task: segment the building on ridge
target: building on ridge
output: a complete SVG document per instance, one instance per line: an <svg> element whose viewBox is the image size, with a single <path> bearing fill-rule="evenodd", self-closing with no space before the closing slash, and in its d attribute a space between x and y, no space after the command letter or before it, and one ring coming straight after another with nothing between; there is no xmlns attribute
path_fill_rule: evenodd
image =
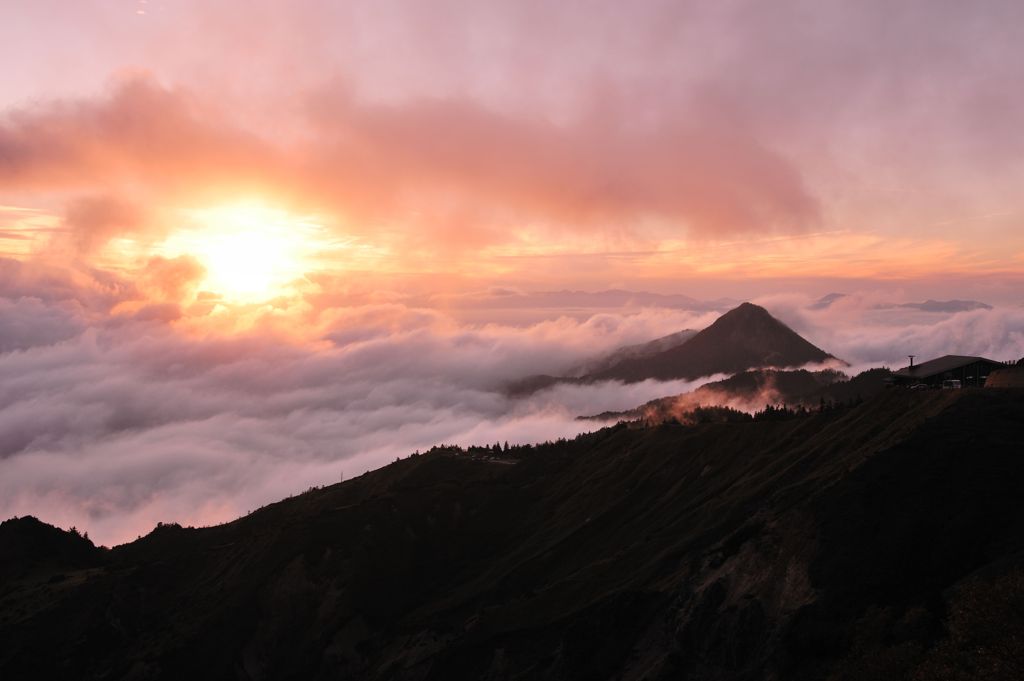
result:
<svg viewBox="0 0 1024 681"><path fill-rule="evenodd" d="M979 387L984 386L989 374L998 369L1007 368L1007 363L974 356L947 355L915 365L912 358L910 365L892 373L893 384L906 386L923 384L933 387L941 387L944 381L959 381L962 387Z"/></svg>

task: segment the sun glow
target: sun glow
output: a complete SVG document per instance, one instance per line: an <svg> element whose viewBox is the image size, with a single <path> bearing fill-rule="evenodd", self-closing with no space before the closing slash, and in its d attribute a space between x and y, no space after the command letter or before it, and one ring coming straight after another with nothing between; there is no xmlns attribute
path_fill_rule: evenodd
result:
<svg viewBox="0 0 1024 681"><path fill-rule="evenodd" d="M250 303L265 301L291 293L304 274L314 268L314 257L321 247L321 226L311 221L255 202L248 202L187 212L190 225L169 237L161 250L168 256L189 255L197 259L207 271L200 287L231 302Z"/></svg>

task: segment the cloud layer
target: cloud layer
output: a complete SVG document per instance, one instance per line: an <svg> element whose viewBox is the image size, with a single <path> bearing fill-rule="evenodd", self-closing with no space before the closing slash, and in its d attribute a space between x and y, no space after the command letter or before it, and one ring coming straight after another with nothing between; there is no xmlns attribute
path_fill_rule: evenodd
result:
<svg viewBox="0 0 1024 681"><path fill-rule="evenodd" d="M1024 355L1021 121L1024 116L1024 4L1007 0L974 3L668 0L547 2L254 0L238 3L39 0L0 4L0 59L15 64L0 95L0 254L0 295L0 515L27 513L88 529L103 542L121 541L163 520L202 523L224 520L288 493L362 471L436 442L530 441L578 432L573 416L626 408L689 388L682 384L562 386L516 402L501 387L526 375L564 371L608 349L707 324L717 311L752 295L819 346L855 365L900 364L904 355L979 354L1006 360ZM206 290L201 254L164 250L176 234L219 227L189 218L250 198L315 229L317 249L284 296L243 305ZM947 315L891 306L909 300L900 290L940 297L980 296L997 307ZM818 309L812 299L834 288L853 294ZM675 294L682 290L700 297L736 296L706 303Z"/></svg>
<svg viewBox="0 0 1024 681"><path fill-rule="evenodd" d="M32 77L0 104L0 195L45 204L63 216L77 248L90 252L112 235L157 239L175 226L173 208L195 208L257 193L302 212L319 212L339 235L361 239L407 268L469 266L488 248L515 256L584 251L604 254L699 251L701 257L634 264L675 278L727 269L739 249L706 249L704 243L772 235L803 235L794 242L761 242L741 259L750 272L797 255L845 263L844 277L877 273L879 252L920 276L941 269L1020 273L1019 184L1024 174L1016 125L1023 112L1020 3L992 0L967 6L919 1L839 3L729 1L724 3L642 1L625 8L609 2L438 2L427 11L414 2L248 2L245 10L202 2L154 3L139 14L126 5L90 0L71 8L50 2L0 12L1 46L28 64ZM83 39L95 41L94 60L76 60Z"/></svg>
<svg viewBox="0 0 1024 681"><path fill-rule="evenodd" d="M109 314L105 308L119 305L69 281L38 282L35 294L0 298L0 506L0 516L31 513L61 524L86 528L99 541L116 542L132 538L160 520L202 524L224 521L311 485L335 482L343 472L350 477L436 443L529 442L571 435L594 426L573 420L589 410L621 409L664 393L686 390L687 384L602 385L546 394L530 402L511 401L502 391L507 382L538 371L556 372L592 353L707 319L706 313L651 311L633 315L597 314L583 321L562 318L518 328L495 325L464 327L437 311L394 304L339 308L322 312L323 325L311 340L297 341L260 330L226 336L192 335L177 317Z"/></svg>
<svg viewBox="0 0 1024 681"><path fill-rule="evenodd" d="M214 333L200 323L211 312L146 301L145 289L106 271L49 269L40 264L0 260L3 285L0 306L0 516L36 514L52 522L88 529L94 538L109 543L128 540L161 520L200 524L223 521L307 487L349 477L437 443L529 442L568 436L600 424L575 421L576 416L631 408L655 398L685 392L700 384L684 382L559 386L524 399L508 398L504 386L529 374L561 372L592 356L684 328L703 328L719 313L666 307L627 307L631 300L683 303L682 299L616 292L606 296L563 293L520 297L518 305L556 304L554 317L515 326L461 322L427 301L449 305L445 296L399 301L287 309L261 306L249 332ZM814 342L856 364L897 363L910 346L918 356L957 352L1007 359L1024 355L1024 311L1017 309L974 310L951 315L896 308L878 309L881 297L852 295L816 311L804 295L761 301ZM562 314L561 305L582 300L609 305L575 317ZM492 293L470 298L475 305L494 304L492 315L502 318L501 297ZM175 263L149 264L159 280ZM302 325L308 333L298 337L274 330Z"/></svg>
<svg viewBox="0 0 1024 681"><path fill-rule="evenodd" d="M553 230L635 230L653 218L695 235L801 230L814 224L819 210L796 170L784 158L733 125L727 131L714 121L673 115L638 128L629 111L555 125L543 117L503 114L466 99L422 99L396 104L362 104L338 88L311 96L303 138L286 142L247 131L222 112L183 89L169 89L142 77L119 82L104 99L53 103L15 111L0 126L0 187L72 192L63 221L80 249L90 250L114 236L134 235L156 225L137 205L139 198L201 202L218 195L249 194L271 195L337 216L350 235L382 223L401 231L420 248L437 238L448 251L508 240L515 223L540 223Z"/></svg>

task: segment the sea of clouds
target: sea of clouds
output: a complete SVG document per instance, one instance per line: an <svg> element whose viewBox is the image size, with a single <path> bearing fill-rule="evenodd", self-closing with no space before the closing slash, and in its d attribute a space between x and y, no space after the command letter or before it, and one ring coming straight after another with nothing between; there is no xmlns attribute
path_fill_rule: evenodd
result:
<svg viewBox="0 0 1024 681"><path fill-rule="evenodd" d="M572 436L595 425L574 420L580 414L626 408L653 398L691 389L687 382L559 387L523 400L506 396L507 384L533 373L556 373L594 354L714 319L714 313L651 309L631 314L596 313L582 320L564 316L526 326L464 325L435 310L395 304L371 304L319 311L324 324L303 341L259 329L219 335L184 332L184 313L171 304L118 314L117 301L134 293L122 282L89 277L78 283L60 272L4 260L0 304L0 516L32 514L62 526L78 526L99 542L117 543L147 532L158 521L203 524L224 521L288 495L359 474L438 443L533 442Z"/></svg>
<svg viewBox="0 0 1024 681"><path fill-rule="evenodd" d="M393 302L320 310L310 335L300 341L256 326L245 332L206 334L188 329L186 313L171 304L120 312L118 302L133 295L132 285L98 272L76 277L6 259L0 268L0 517L31 514L61 526L78 526L100 543L115 544L145 533L158 521L200 525L226 521L308 487L349 478L438 443L527 443L572 436L603 424L576 420L576 416L631 408L655 398L687 392L704 381L562 385L522 398L509 397L507 384L532 374L557 374L601 353L685 328L703 328L719 313L666 308L612 309L574 316L562 315L524 325L464 323L439 310ZM809 339L855 366L895 364L911 350L922 358L945 353L978 354L1004 360L1024 356L1024 309L997 308L934 316L880 309L877 296L849 296L824 309L810 309L808 298L793 295L759 301Z"/></svg>
<svg viewBox="0 0 1024 681"><path fill-rule="evenodd" d="M0 251L23 259L0 258L0 518L29 513L110 544L131 539L163 520L201 525L224 521L287 495L357 474L437 443L529 442L570 436L599 425L575 416L627 409L701 383L560 385L526 397L510 398L505 386L528 375L562 373L615 348L710 324L729 304L623 291L531 293L450 282L441 294L385 295L370 281L405 272L486 278L499 271L515 282L648 282L664 292L691 268L678 246L729 269L752 298L820 347L859 369L954 352L1007 360L1024 356L1024 313L1018 299L993 309L938 314L893 307L905 294L853 291L823 307L807 294L766 294L744 262L786 275L913 281L958 292L962 280L934 272L1006 276L1012 297L1024 258L1018 239L1024 104L1020 50L1024 3L1000 0L975 4L869 0L856 3L568 0L394 2L250 1L242 14L232 4L188 0L132 11L108 1L0 3L0 55L17 62L0 97ZM227 310L217 300L192 296L202 268L190 258L154 258L132 273L101 268L115 239L153 246L180 227L176 207L214 206L231 197L261 196L292 211L330 216L347 265L328 269L365 282L365 295L316 279L320 292L297 301ZM762 239L804 235L830 238L820 252L774 242L761 254ZM784 263L819 263L809 270L789 272Z"/></svg>

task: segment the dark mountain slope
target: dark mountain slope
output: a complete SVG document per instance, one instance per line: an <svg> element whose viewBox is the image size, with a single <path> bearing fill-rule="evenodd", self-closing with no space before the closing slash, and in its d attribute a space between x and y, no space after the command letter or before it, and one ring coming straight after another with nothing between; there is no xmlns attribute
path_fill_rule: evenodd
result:
<svg viewBox="0 0 1024 681"><path fill-rule="evenodd" d="M698 333L694 330L686 329L654 339L649 342L621 347L605 356L592 360L580 367L576 374L581 375L596 374L609 369L624 361L649 358L680 346Z"/></svg>
<svg viewBox="0 0 1024 681"><path fill-rule="evenodd" d="M802 404L813 407L820 399L843 402L850 399L872 397L883 391L891 372L881 367L862 372L852 378L837 370L824 370L818 371L761 369L742 372L724 380L707 383L696 391L719 391L738 397L752 399L767 392L775 393L778 400L791 405Z"/></svg>
<svg viewBox="0 0 1024 681"><path fill-rule="evenodd" d="M73 570L96 566L102 559L102 552L87 539L72 531L64 531L41 522L32 516L8 520L0 523L0 582L6 582L32 572L39 574L51 570L56 576L63 570Z"/></svg>
<svg viewBox="0 0 1024 681"><path fill-rule="evenodd" d="M763 408L767 404L777 404L814 409L823 404L845 403L874 397L886 389L888 377L892 374L888 369L877 368L865 371L851 378L839 371L829 369L820 371L759 369L742 372L720 381L709 382L688 393L652 400L636 408L619 412L608 412L580 418L604 421L643 419L651 424L676 418L700 406L730 405L748 407L754 410Z"/></svg>
<svg viewBox="0 0 1024 681"><path fill-rule="evenodd" d="M754 368L773 367L780 368L823 362L835 358L808 342L761 307L748 303L744 303L717 319L711 326L697 334L680 346L643 359L628 359L600 372L589 375L594 380L616 379L631 382L654 378L661 380L680 379L690 380L718 373L735 373Z"/></svg>
<svg viewBox="0 0 1024 681"><path fill-rule="evenodd" d="M1024 476L1024 392L1011 390L931 392L890 391L853 409L782 421L688 427L612 428L571 441L513 452L515 466L442 450L410 458L357 479L280 502L228 525L194 531L165 525L139 541L104 552L103 567L83 569L56 585L33 573L0 586L0 675L4 678L471 679L720 679L971 678L960 669L1014 671L1018 656L1006 644L1022 637L1024 510L1018 499Z"/></svg>
<svg viewBox="0 0 1024 681"><path fill-rule="evenodd" d="M596 357L570 370L567 376L561 377L541 374L529 376L514 382L508 386L506 392L513 396L527 395L561 383L587 383L589 375L607 370L627 360L641 361L681 345L699 332L693 330L686 329L643 343L623 346L605 355Z"/></svg>

